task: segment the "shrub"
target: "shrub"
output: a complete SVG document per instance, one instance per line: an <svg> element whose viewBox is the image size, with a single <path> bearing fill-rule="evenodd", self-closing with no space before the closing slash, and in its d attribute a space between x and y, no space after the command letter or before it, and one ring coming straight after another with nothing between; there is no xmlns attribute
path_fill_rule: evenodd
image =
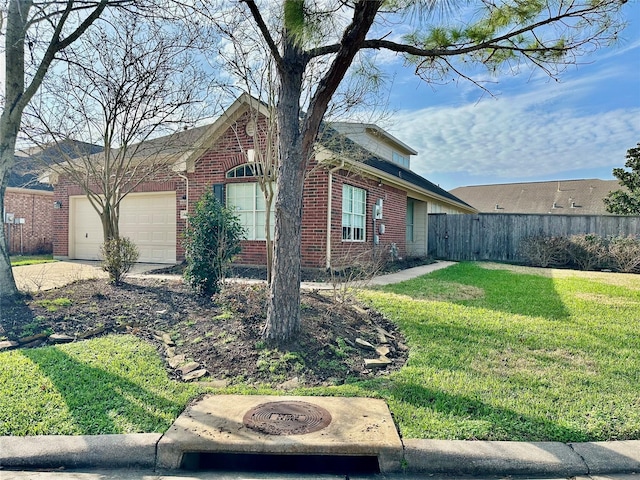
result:
<svg viewBox="0 0 640 480"><path fill-rule="evenodd" d="M569 239L569 251L571 258L571 262L578 266L581 270L594 270L609 267L610 259L608 252L608 243L606 239L595 234L584 234L582 235L572 235Z"/></svg>
<svg viewBox="0 0 640 480"><path fill-rule="evenodd" d="M240 242L244 237L243 229L238 218L233 211L223 206L215 197L211 190L202 196L195 206L194 213L189 216L189 225L185 234L185 254L187 265L184 274L186 282L199 294L205 296L211 296L219 291L219 284L225 277L233 257L241 251Z"/></svg>
<svg viewBox="0 0 640 480"><path fill-rule="evenodd" d="M640 273L640 239L631 235L627 237L614 237L610 240L608 250L609 256L614 267L617 271L631 273Z"/></svg>
<svg viewBox="0 0 640 480"><path fill-rule="evenodd" d="M560 266L564 266L568 264L570 260L569 249L569 240L565 237L554 237L535 236L524 238L519 245L519 249L522 255L530 265L539 267Z"/></svg>
<svg viewBox="0 0 640 480"><path fill-rule="evenodd" d="M102 260L102 269L109 274L109 281L118 286L131 269L133 265L139 258L139 252L137 246L128 238L116 238L105 242L101 245L100 249Z"/></svg>

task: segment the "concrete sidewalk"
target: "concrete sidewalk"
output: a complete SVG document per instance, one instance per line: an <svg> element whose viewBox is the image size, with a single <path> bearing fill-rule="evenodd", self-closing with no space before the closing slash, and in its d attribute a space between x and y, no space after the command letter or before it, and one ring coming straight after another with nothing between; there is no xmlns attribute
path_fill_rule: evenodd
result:
<svg viewBox="0 0 640 480"><path fill-rule="evenodd" d="M218 472L165 472L142 469L128 469L108 470L82 469L84 470L46 471L0 471L0 480L345 480L346 476L307 474ZM347 480L425 480L425 475L419 474L396 473L396 474L358 475L349 475ZM640 475L628 474L615 474L604 476L598 475L571 477L547 478L544 480L640 480ZM504 480L504 478L493 476L460 476L428 475L429 480ZM531 480L531 477L510 476L507 480Z"/></svg>
<svg viewBox="0 0 640 480"><path fill-rule="evenodd" d="M58 288L76 281L100 278L105 278L109 276L100 268L100 262L94 261L55 261L57 262L13 267L13 273L19 290L26 292L36 292ZM385 285L411 279L454 264L454 262L437 261L431 264L403 270L390 274L377 276L368 281L359 282L365 285ZM148 273L168 266L160 264L136 263L128 276L134 278L153 278L179 281L183 277L173 274L156 274ZM302 282L301 287L307 289L331 289L335 286L325 282ZM238 278L231 278L227 281L253 283L261 283L264 281Z"/></svg>

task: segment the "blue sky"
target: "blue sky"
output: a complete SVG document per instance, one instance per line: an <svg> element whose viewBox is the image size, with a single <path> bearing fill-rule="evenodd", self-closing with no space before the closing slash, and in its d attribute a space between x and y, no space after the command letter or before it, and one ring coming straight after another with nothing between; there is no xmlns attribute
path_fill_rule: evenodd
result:
<svg viewBox="0 0 640 480"><path fill-rule="evenodd" d="M632 0L623 8L628 24L617 44L580 58L577 66L571 66L554 81L541 72L524 71L518 76L500 76L489 87L492 97L467 81L440 86L427 85L414 76L411 68L398 68L393 72L394 80L390 98L390 108L395 111L384 128L420 153L412 159L412 169L447 190L460 186L485 184L590 178L613 179L612 168L624 166L626 151L640 142L640 1Z"/></svg>
<svg viewBox="0 0 640 480"><path fill-rule="evenodd" d="M570 66L555 81L539 71L525 71L516 76L500 76L487 85L492 96L465 80L444 85L427 85L415 76L411 67L401 68L396 60L388 65L396 67L388 72L393 81L389 99L389 109L393 112L388 121L380 125L420 153L412 159L412 169L447 190L460 186L499 183L595 178L613 179L612 168L624 166L626 151L640 141L640 0L629 0L622 10L628 23L617 45L600 49L591 55L579 58L577 66ZM0 70L4 73L4 55L0 55Z"/></svg>

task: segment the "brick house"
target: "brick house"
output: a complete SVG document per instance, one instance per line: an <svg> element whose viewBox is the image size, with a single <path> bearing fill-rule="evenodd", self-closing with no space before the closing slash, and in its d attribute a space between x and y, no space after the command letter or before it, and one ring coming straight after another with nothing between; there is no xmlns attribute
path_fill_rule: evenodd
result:
<svg viewBox="0 0 640 480"><path fill-rule="evenodd" d="M39 182L40 173L45 166L53 162L59 161L61 153L71 157L88 152L97 152L100 147L82 142L70 141L64 141L55 146L42 149L38 148L17 152L15 168L10 173L4 199L4 210L0 219L5 222L5 236L11 255L24 254L51 253L53 249L53 233L52 218L54 207L53 186Z"/></svg>
<svg viewBox="0 0 640 480"><path fill-rule="evenodd" d="M304 190L302 236L302 267L323 268L343 264L355 255L370 252L375 248L393 249L400 257L426 255L427 213L475 213L474 208L410 170L410 157L415 151L375 125L339 123L332 126L318 143L315 156L310 163ZM158 155L170 168L141 184L123 200L121 207L120 232L138 244L141 262L174 263L185 259L181 239L194 204L206 190L212 189L221 200L236 210L247 233L236 264L264 265L266 257L264 223L266 215L263 198L250 163L255 150L254 139L265 140L255 133L261 129L268 113L267 109L245 94L239 97L214 123L147 142L148 151L158 147ZM54 211L54 255L58 258L96 259L103 238L98 216L78 187L62 177L55 179L54 200L63 207Z"/></svg>
<svg viewBox="0 0 640 480"><path fill-rule="evenodd" d="M53 192L49 190L13 187L9 186L5 190L4 209L5 235L10 255L17 255L41 253L51 253L53 238L52 226Z"/></svg>

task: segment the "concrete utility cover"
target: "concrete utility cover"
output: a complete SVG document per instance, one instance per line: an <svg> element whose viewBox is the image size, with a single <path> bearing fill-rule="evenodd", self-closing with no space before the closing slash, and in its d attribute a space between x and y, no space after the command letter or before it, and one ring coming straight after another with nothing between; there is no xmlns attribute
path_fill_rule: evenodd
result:
<svg viewBox="0 0 640 480"><path fill-rule="evenodd" d="M243 420L244 425L253 430L271 435L294 435L310 433L323 429L331 423L331 415L327 410L321 407L307 402L293 401L276 401L259 405L251 409L244 415Z"/></svg>
<svg viewBox="0 0 640 480"><path fill-rule="evenodd" d="M222 395L206 397L188 407L178 418L158 443L158 467L176 469L181 467L183 454L188 453L260 454L267 455L324 455L377 457L381 472L399 471L403 455L403 447L387 405L384 401L375 399L334 397L288 397ZM253 429L255 422L266 419L285 433L275 435L268 431L273 427ZM296 430L313 426L306 432Z"/></svg>

